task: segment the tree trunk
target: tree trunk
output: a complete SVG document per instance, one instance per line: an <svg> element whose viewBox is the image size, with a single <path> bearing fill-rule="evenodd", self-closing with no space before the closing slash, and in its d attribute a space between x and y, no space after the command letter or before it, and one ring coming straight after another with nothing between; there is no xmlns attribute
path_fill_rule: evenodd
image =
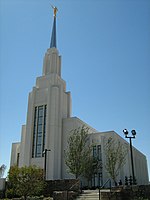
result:
<svg viewBox="0 0 150 200"><path fill-rule="evenodd" d="M117 182L115 181L114 180L115 186L117 186Z"/></svg>
<svg viewBox="0 0 150 200"><path fill-rule="evenodd" d="M75 174L75 178L78 179L78 174Z"/></svg>
<svg viewBox="0 0 150 200"><path fill-rule="evenodd" d="M25 200L27 200L27 196L25 194L24 199Z"/></svg>

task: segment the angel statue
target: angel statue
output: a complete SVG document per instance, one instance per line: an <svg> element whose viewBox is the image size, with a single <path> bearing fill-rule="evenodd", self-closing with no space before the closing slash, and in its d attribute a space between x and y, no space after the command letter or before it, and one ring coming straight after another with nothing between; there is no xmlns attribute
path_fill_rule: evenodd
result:
<svg viewBox="0 0 150 200"><path fill-rule="evenodd" d="M56 17L56 14L58 10L57 7L56 7L52 5L51 4L52 9L53 7L54 17Z"/></svg>

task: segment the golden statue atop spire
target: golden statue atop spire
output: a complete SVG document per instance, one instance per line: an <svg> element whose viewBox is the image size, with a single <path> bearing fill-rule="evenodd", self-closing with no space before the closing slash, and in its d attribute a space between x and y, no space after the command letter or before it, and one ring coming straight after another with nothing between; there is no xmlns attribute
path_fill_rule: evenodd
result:
<svg viewBox="0 0 150 200"><path fill-rule="evenodd" d="M52 5L51 4L52 9L53 7L54 17L56 17L56 14L58 10L57 7L56 7Z"/></svg>

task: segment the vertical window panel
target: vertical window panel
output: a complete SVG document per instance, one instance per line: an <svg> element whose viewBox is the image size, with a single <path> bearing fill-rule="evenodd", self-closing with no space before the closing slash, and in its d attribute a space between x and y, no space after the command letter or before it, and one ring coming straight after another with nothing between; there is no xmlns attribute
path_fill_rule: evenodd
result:
<svg viewBox="0 0 150 200"><path fill-rule="evenodd" d="M34 116L34 123L33 136L33 141L32 152L32 156L33 158L35 154L35 150L36 136L36 123L37 119L36 121L37 117L37 107L35 107Z"/></svg>
<svg viewBox="0 0 150 200"><path fill-rule="evenodd" d="M47 106L45 104L44 111L44 118L43 131L43 152L45 148L45 140L46 126L46 118Z"/></svg>
<svg viewBox="0 0 150 200"><path fill-rule="evenodd" d="M93 146L93 157L96 158L97 156L97 151L96 146Z"/></svg>
<svg viewBox="0 0 150 200"><path fill-rule="evenodd" d="M98 145L97 147L98 159L100 162L102 159L101 146L102 145Z"/></svg>
<svg viewBox="0 0 150 200"><path fill-rule="evenodd" d="M35 107L34 118L33 134L32 151L32 157L40 157L44 154L41 152L43 152L45 148L45 140L46 124L46 105L41 105L43 106L39 106Z"/></svg>

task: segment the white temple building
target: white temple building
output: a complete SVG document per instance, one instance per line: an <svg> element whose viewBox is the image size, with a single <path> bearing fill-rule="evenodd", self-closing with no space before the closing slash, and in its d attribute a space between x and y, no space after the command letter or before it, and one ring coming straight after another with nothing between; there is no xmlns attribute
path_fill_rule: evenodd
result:
<svg viewBox="0 0 150 200"><path fill-rule="evenodd" d="M129 143L113 131L103 132L99 132L78 118L71 116L72 105L70 92L66 91L66 83L61 76L61 57L56 46L56 11L54 17L50 47L45 54L43 65L43 72L42 76L36 78L36 83L29 95L28 102L27 119L26 124L22 126L21 142L16 143L12 143L11 162L10 166L17 165L20 167L34 165L44 168L45 159L44 158L43 151L47 150L46 177L47 180L52 180L74 178L74 176L68 173L65 163L64 151L67 147L67 139L71 130L82 126L89 127L89 136L91 143L94 143L93 154L97 155L102 165L97 174L93 174L93 185L97 186L103 184L109 177L109 176L104 167L105 162L104 147L104 143L111 137L118 140L127 147L128 151L126 162L119 174L118 179L124 183L124 177L132 175L130 152L130 148ZM138 184L148 184L148 173L146 156L133 147L134 168L136 180Z"/></svg>

